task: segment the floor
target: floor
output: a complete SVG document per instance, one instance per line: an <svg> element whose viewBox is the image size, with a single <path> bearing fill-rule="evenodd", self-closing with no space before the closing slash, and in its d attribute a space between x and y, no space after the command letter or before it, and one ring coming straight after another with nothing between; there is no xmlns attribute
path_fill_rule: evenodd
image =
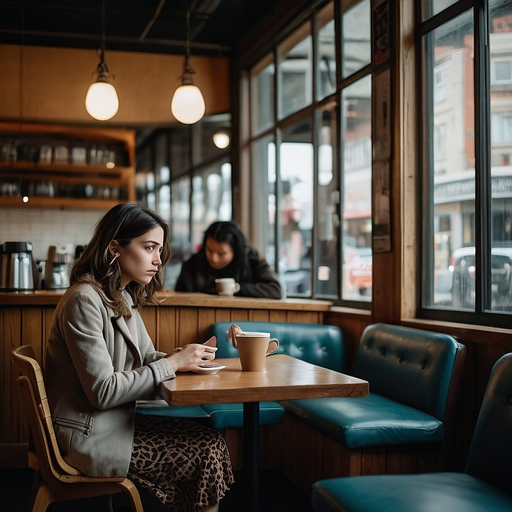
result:
<svg viewBox="0 0 512 512"><path fill-rule="evenodd" d="M261 477L261 486L260 509L265 512L282 512L290 510L296 512L313 512L310 496L297 488L283 476L281 472L274 470L270 471L263 471ZM1 509L10 512L28 512L28 508L33 474L31 470L9 469L2 469L0 473L0 497ZM95 499L58 503L49 506L48 512L108 512L108 507L105 499ZM243 475L238 473L235 476L235 483L230 490L227 496L221 501L220 512L242 512L243 497L241 486ZM115 512L129 512L130 508L126 503L122 495L117 495L113 502Z"/></svg>

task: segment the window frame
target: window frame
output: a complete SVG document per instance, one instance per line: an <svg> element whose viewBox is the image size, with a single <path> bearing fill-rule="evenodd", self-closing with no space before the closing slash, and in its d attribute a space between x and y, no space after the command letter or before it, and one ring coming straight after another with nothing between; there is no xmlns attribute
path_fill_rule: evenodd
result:
<svg viewBox="0 0 512 512"><path fill-rule="evenodd" d="M419 165L423 175L422 181L423 185L418 193L422 206L423 218L430 219L426 229L420 227L422 233L418 264L421 269L419 283L420 295L416 314L418 318L507 328L510 326L511 313L486 309L486 303L491 307L491 241L492 205L491 145L491 91L495 84L491 84L491 68L492 58L488 49L490 40L488 0L459 0L429 19L422 20L417 16L416 23L417 27L418 69L419 83L428 85L419 92L419 102L422 119L418 140L420 150ZM474 237L476 274L475 283L475 310L465 309L461 310L449 305L443 307L433 306L433 290L429 275L434 269L434 249L430 241L434 239L434 207L433 196L434 156L429 126L435 125L433 119L428 119L424 112L429 112L428 102L432 101L433 77L426 72L428 65L425 59L425 54L433 55L433 51L423 50L423 42L426 37L440 27L468 11L473 11L474 41L474 93L474 138L475 142L474 207ZM417 0L417 12L421 11L421 0Z"/></svg>
<svg viewBox="0 0 512 512"><path fill-rule="evenodd" d="M331 274L336 280L336 295L320 289L317 274L326 268L319 269L321 249L316 248L319 231L319 148L320 142L319 129L321 125L319 113L334 103L336 115L336 147L332 149L335 160L334 168L337 178L337 194L340 199L343 195L341 174L342 170L342 149L340 119L340 102L344 89L361 78L368 75L373 79L373 66L371 61L347 76L341 77L342 61L341 28L343 15L364 0L355 0L348 2L333 0L318 3L297 21L292 23L271 42L271 46L266 48L265 53L244 65L241 74L247 76L247 98L242 100L241 104L246 106L248 115L246 136L243 145L248 154L247 160L253 162L252 148L258 148L259 142L268 137L273 139L276 146L274 167L276 171L276 176L274 193L276 200L275 210L278 214L281 206L281 172L279 158L279 149L284 131L290 126L301 121L309 123L312 129L314 190L313 197L313 217L311 253L311 270L309 278L309 290L306 294L300 293L287 293L288 297L308 298L332 301L335 305L367 310L371 310L372 302L362 297L343 298L344 282L347 278L342 264L343 242L343 229L342 216L343 200L338 200L335 207L336 258L336 271ZM311 98L307 105L282 117L280 82L280 55L305 36L308 30L312 41ZM326 22L325 14L332 4L335 29L336 90L324 97L318 94L319 67L318 56L319 32ZM250 87L257 79L257 74L270 64L270 55L274 60L274 89L273 93L274 125L255 132L251 110L254 106L254 98ZM261 221L253 207L247 217L251 220L247 232L253 244L265 255L265 240L271 238L276 240L274 251L275 270L283 277L279 256L279 245L283 240L278 219L275 223L273 237L261 235ZM371 29L371 2L370 4L368 25ZM372 34L368 34L368 49ZM371 225L371 216L367 222ZM371 197L369 207L371 212Z"/></svg>

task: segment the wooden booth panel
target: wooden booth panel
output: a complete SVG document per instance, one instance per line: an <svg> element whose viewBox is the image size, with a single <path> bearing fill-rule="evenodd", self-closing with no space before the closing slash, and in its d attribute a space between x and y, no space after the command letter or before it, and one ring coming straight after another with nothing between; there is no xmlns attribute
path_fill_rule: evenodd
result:
<svg viewBox="0 0 512 512"><path fill-rule="evenodd" d="M176 347L195 342L204 342L211 324L218 321L236 321L248 320L322 324L324 312L330 307L330 303L304 300L276 301L242 298L215 298L201 294L184 294L168 293L160 305L149 305L142 308L141 313L148 331L158 350L171 353ZM0 359L1 380L0 399L0 467L25 467L27 459L28 429L23 417L14 383L14 377L10 357L14 348L27 343L32 345L40 363L44 368L44 355L54 312L61 295L56 293L22 294L0 293L0 334L1 338ZM281 436L276 437L272 428L262 429L262 442L270 448L263 464L273 467L280 464L281 456L276 444ZM236 454L241 444L241 430L227 433Z"/></svg>

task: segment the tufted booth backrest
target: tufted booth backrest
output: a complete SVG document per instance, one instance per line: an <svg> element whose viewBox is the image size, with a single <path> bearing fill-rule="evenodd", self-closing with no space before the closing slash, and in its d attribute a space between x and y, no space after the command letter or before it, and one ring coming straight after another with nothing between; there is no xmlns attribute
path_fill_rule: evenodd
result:
<svg viewBox="0 0 512 512"><path fill-rule="evenodd" d="M378 323L368 326L363 332L355 362L354 376L370 381L370 391L418 409L431 415L443 422L445 415L448 395L457 355L464 347L449 335L389 324Z"/></svg>
<svg viewBox="0 0 512 512"><path fill-rule="evenodd" d="M344 371L345 367L344 342L341 330L334 326L310 324L275 322L245 321L235 321L231 322L219 322L212 324L207 337L216 335L218 350L216 354L217 358L230 357L238 357L238 351L227 340L226 334L230 326L235 322L242 330L251 331L269 332L272 338L278 338L280 345L277 353L286 354L311 363L337 371Z"/></svg>
<svg viewBox="0 0 512 512"><path fill-rule="evenodd" d="M476 477L484 480L510 494L512 478L512 353L507 353L496 362L491 373L470 446L466 467L466 472Z"/></svg>

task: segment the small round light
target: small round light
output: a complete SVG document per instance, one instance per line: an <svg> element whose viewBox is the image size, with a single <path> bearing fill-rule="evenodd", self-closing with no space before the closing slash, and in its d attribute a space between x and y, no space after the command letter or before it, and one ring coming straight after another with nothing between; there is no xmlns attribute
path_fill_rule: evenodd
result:
<svg viewBox="0 0 512 512"><path fill-rule="evenodd" d="M216 147L220 149L224 149L228 147L230 143L230 138L229 134L225 131L219 131L213 134L213 141Z"/></svg>
<svg viewBox="0 0 512 512"><path fill-rule="evenodd" d="M175 92L171 104L171 111L174 117L180 122L184 124L193 124L199 121L203 116L205 112L205 104L204 99L200 90L196 85L181 85Z"/></svg>
<svg viewBox="0 0 512 512"><path fill-rule="evenodd" d="M119 106L119 100L115 89L113 85L105 81L99 81L94 83L90 86L86 96L85 102L86 110L94 119L101 120L107 120L112 118L117 113Z"/></svg>

